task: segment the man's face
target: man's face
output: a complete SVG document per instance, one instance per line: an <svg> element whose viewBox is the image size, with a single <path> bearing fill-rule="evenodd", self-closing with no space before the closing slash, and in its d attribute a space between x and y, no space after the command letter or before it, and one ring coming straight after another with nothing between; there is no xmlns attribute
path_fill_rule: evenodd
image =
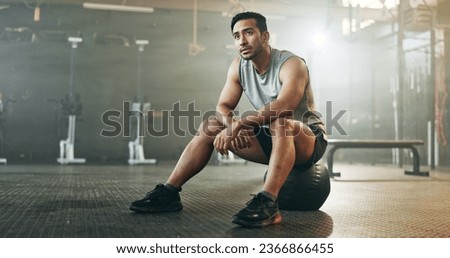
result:
<svg viewBox="0 0 450 258"><path fill-rule="evenodd" d="M267 42L266 35L262 34L256 25L256 19L245 19L239 21L234 25L233 32L233 36L234 42L237 48L239 53L242 58L247 60L251 60L258 55L263 51L263 44Z"/></svg>

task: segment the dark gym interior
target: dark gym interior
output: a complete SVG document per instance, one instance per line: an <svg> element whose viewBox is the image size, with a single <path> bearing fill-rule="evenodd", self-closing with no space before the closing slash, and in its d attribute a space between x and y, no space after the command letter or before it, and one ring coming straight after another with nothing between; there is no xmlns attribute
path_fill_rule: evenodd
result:
<svg viewBox="0 0 450 258"><path fill-rule="evenodd" d="M150 13L91 9L81 0L0 0L0 238L108 237L289 237L299 238L330 237L401 237L448 238L450 225L450 119L448 93L450 86L450 0L401 1L291 0L196 0L148 1L95 0L96 3L153 8ZM410 175L404 172L414 168L414 156L409 149L396 146L345 148L336 151L332 174L329 169L330 193L320 209L313 211L283 211L284 223L257 230L242 228L231 223L230 219L261 186L266 166L234 158L227 161L214 154L204 171L183 187L181 195L185 209L177 214L136 215L128 210L129 203L165 180L204 117L214 111L231 61L237 55L230 32L230 21L233 14L243 10L261 12L267 16L272 47L289 50L305 59L309 67L317 108L325 121L330 140L360 141L420 141L414 146L419 164L417 173ZM135 101L146 103L154 116L144 121L143 152L148 163L130 163L130 144L136 137L136 115L128 115ZM71 133L74 139L72 158L80 162L60 162L63 142ZM238 106L240 112L253 110L244 96ZM330 164L326 153L320 163L326 166ZM76 105L66 104L69 94Z"/></svg>

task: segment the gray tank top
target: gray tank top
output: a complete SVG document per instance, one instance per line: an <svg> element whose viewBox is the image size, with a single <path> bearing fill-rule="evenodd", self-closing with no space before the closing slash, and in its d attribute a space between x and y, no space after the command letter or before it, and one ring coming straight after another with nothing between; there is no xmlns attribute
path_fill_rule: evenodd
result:
<svg viewBox="0 0 450 258"><path fill-rule="evenodd" d="M260 75L253 66L251 60L240 59L240 65L239 70L240 82L244 92L255 109L259 109L273 101L277 98L282 86L279 77L280 70L285 61L291 57L299 57L289 51L273 49L272 47L269 66L266 72ZM320 114L315 110L312 90L308 79L304 94L297 108L294 112L294 119L301 121L308 125L319 124L323 124L320 118Z"/></svg>

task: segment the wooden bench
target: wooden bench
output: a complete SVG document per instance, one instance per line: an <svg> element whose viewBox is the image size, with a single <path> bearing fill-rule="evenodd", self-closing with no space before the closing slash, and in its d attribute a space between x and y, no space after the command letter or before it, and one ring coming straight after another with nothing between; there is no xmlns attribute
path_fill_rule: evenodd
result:
<svg viewBox="0 0 450 258"><path fill-rule="evenodd" d="M418 152L415 146L424 144L424 142L420 140L351 140L329 139L328 143L329 149L328 147L327 161L330 178L340 177L340 173L333 171L333 157L335 153L338 149L343 149L345 148L350 149L367 148L365 149L382 148L388 148L392 149L397 148L403 149L404 148L410 149L413 155L413 171L405 171L405 174L409 175L424 176L429 176L429 172L420 172L420 157Z"/></svg>

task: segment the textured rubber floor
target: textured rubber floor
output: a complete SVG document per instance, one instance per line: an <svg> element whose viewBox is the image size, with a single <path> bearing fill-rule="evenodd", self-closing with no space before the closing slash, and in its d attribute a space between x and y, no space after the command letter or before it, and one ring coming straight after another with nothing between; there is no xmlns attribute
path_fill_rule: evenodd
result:
<svg viewBox="0 0 450 258"><path fill-rule="evenodd" d="M0 166L0 237L17 238L121 238L230 237L292 238L343 237L450 237L450 180L443 178L419 178L404 176L401 169L365 166L338 167L341 172L346 171L346 179L332 181L330 196L320 210L309 212L281 211L284 220L281 224L257 229L244 228L231 223L231 217L244 206L261 187L266 167L254 164L242 165L207 166L204 171L185 185L181 194L184 209L178 213L146 214L137 214L128 210L129 202L141 198L158 183L165 181L173 166L171 162L156 165L138 166L121 165L117 166L83 165L66 166L54 165L22 166L14 165ZM369 180L364 180L364 174L355 171L363 170ZM351 180L352 170L357 179Z"/></svg>

